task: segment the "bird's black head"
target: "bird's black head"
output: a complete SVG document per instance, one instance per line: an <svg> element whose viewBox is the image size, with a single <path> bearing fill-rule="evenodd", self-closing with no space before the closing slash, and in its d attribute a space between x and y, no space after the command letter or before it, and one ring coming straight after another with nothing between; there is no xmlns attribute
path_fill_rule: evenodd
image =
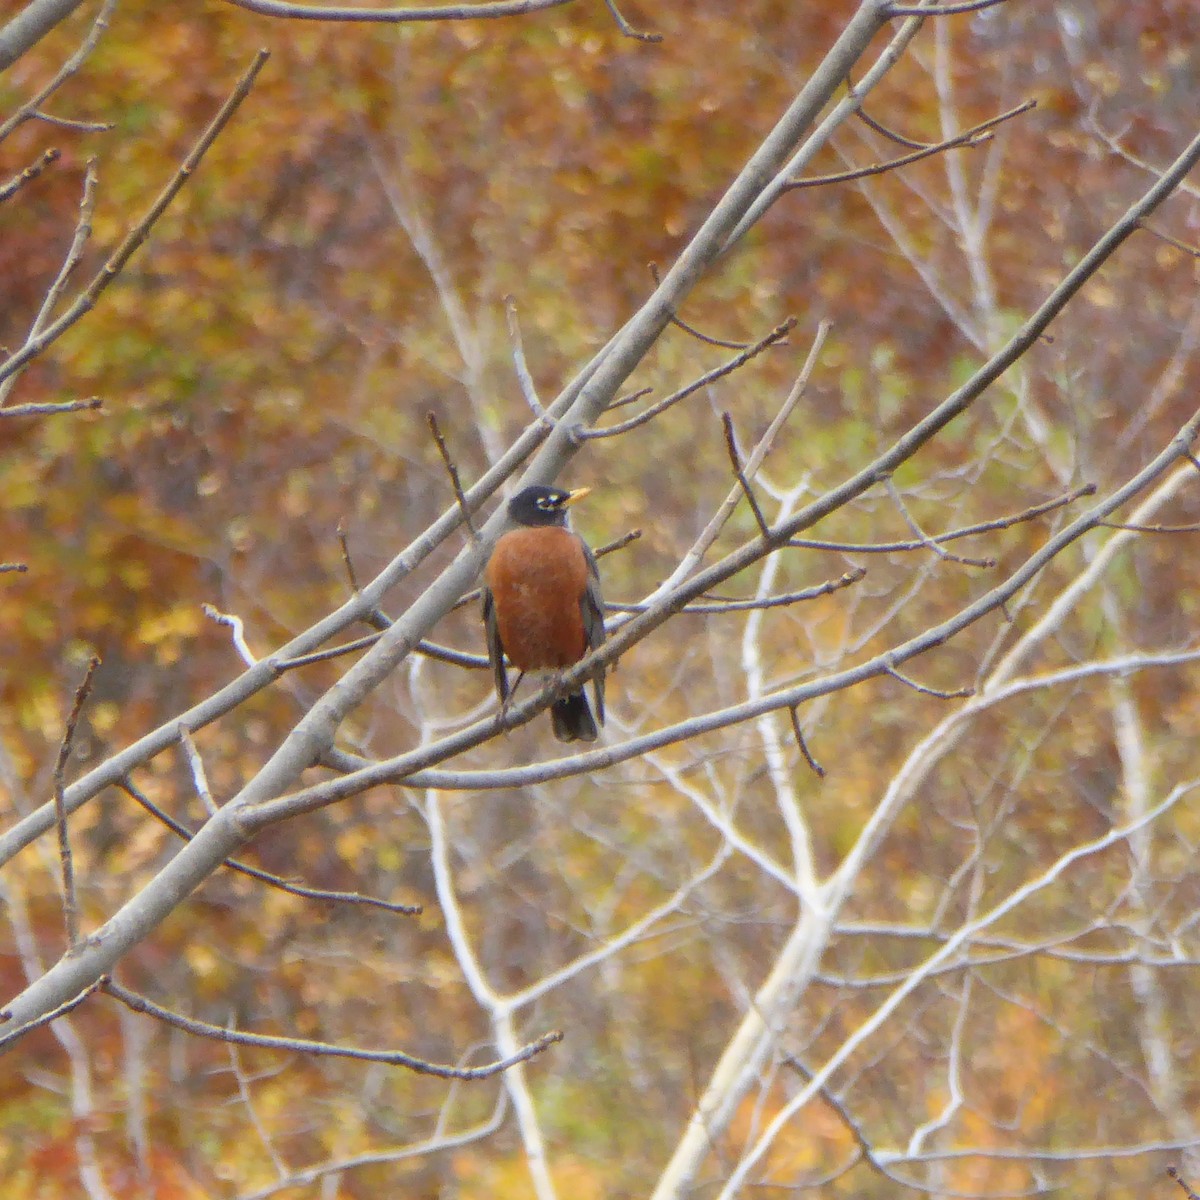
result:
<svg viewBox="0 0 1200 1200"><path fill-rule="evenodd" d="M514 523L526 526L562 526L566 524L567 510L571 505L588 494L591 489L585 488L568 491L555 487L536 485L525 488L509 501L508 512Z"/></svg>

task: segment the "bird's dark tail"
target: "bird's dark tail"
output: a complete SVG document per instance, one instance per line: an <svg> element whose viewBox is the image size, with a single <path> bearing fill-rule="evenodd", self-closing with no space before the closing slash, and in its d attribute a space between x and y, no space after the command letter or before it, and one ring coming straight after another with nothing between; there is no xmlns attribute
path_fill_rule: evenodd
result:
<svg viewBox="0 0 1200 1200"><path fill-rule="evenodd" d="M598 739L598 730L586 697L583 691L555 701L551 709L552 723L555 736L562 742L571 742L577 740L592 742Z"/></svg>

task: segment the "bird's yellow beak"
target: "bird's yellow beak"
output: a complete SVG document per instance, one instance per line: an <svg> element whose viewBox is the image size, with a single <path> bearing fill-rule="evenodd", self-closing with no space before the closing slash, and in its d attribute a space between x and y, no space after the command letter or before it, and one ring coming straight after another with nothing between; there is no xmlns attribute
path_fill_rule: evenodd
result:
<svg viewBox="0 0 1200 1200"><path fill-rule="evenodd" d="M562 507L569 507L590 494L592 489L587 487L571 490L568 494L567 498L563 503Z"/></svg>

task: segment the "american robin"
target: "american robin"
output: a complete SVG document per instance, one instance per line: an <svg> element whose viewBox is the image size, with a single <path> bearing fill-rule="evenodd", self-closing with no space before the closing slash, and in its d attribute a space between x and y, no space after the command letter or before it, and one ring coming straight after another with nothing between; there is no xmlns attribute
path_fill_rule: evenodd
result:
<svg viewBox="0 0 1200 1200"><path fill-rule="evenodd" d="M506 703L510 693L504 655L520 673L561 670L576 662L604 640L603 606L596 562L585 542L567 527L567 509L591 490L586 488L569 491L547 486L531 486L518 493L508 503L508 514L515 527L500 536L485 569L483 612L489 656L501 704ZM597 740L598 730L583 689L554 701L551 710L554 734L562 742ZM592 679L598 720L604 722L604 681L602 669Z"/></svg>

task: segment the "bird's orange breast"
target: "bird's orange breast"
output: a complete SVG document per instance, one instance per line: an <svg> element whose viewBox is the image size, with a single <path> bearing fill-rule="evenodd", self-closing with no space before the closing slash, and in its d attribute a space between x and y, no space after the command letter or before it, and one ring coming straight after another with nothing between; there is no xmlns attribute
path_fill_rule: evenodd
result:
<svg viewBox="0 0 1200 1200"><path fill-rule="evenodd" d="M581 541L571 531L557 526L510 530L499 539L485 571L485 579L492 592L497 626L502 644L512 664L522 672L564 668L581 659L586 649L586 638L580 605L588 584L588 567Z"/></svg>

